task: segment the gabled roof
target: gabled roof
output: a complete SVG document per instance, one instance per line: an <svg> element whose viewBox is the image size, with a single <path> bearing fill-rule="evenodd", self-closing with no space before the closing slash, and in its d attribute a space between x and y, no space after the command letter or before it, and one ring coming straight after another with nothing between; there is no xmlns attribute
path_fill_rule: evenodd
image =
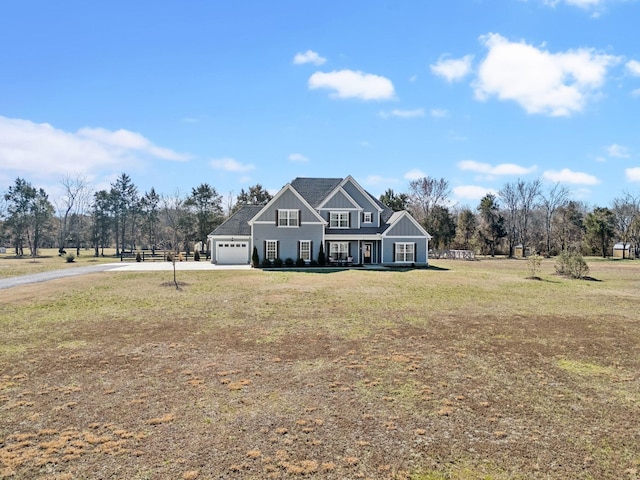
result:
<svg viewBox="0 0 640 480"><path fill-rule="evenodd" d="M314 208L317 208L334 189L344 180L340 178L310 178L298 177L289 184Z"/></svg>
<svg viewBox="0 0 640 480"><path fill-rule="evenodd" d="M326 224L326 222L318 213L315 209L291 184L287 184L265 205L249 220L249 225L252 225L256 220L258 218L274 204L278 201L281 196L286 192L290 192L297 197L303 206L308 209L310 213L316 217L320 223Z"/></svg>
<svg viewBox="0 0 640 480"><path fill-rule="evenodd" d="M344 179L338 178L310 178L298 177L289 184L285 185L267 205L244 205L210 234L214 236L251 235L251 225L256 218L282 195L286 191L292 191L313 214L323 223L327 223L315 210L331 195L339 191L350 197L341 187L348 181L353 181L356 186L359 185L350 176ZM325 233L346 234L352 233L369 234L383 234L388 231L405 216L409 218L412 223L429 238L431 238L424 228L406 211L395 212L368 192L360 188L361 192L372 200L379 209L381 217L381 223L379 227L364 227L357 229L328 229Z"/></svg>
<svg viewBox="0 0 640 480"><path fill-rule="evenodd" d="M354 208L361 209L361 206L349 195L347 191L342 188L342 186L339 186L335 189L319 204L316 207L320 209L322 208L326 208L327 203L331 200L335 198L340 193Z"/></svg>
<svg viewBox="0 0 640 480"><path fill-rule="evenodd" d="M387 221L388 228L385 229L384 235L388 234L398 222L400 222L402 218L407 218L410 222L414 224L417 229L422 233L423 233L426 238L431 239L432 237L418 221L406 210L393 212L391 216Z"/></svg>
<svg viewBox="0 0 640 480"><path fill-rule="evenodd" d="M245 235L249 236L251 233L251 229L248 222L263 208L263 205L244 205L220 225L212 232L208 235L224 236L235 235Z"/></svg>

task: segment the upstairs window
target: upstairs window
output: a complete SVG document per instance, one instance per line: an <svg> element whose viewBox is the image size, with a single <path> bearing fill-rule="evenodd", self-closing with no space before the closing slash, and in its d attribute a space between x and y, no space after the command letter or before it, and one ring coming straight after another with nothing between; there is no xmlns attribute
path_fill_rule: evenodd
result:
<svg viewBox="0 0 640 480"><path fill-rule="evenodd" d="M278 210L278 227L299 227L299 210L287 209Z"/></svg>
<svg viewBox="0 0 640 480"><path fill-rule="evenodd" d="M373 219L372 212L364 212L363 215L363 223L372 223Z"/></svg>
<svg viewBox="0 0 640 480"><path fill-rule="evenodd" d="M330 228L349 228L349 212L330 212Z"/></svg>

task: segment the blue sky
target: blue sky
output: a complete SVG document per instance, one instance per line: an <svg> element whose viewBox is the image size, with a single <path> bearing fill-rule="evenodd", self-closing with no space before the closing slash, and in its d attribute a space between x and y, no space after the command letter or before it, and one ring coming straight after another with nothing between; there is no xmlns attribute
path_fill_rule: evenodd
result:
<svg viewBox="0 0 640 480"><path fill-rule="evenodd" d="M572 198L603 207L623 193L640 191L640 45L637 34L640 0L574 0L322 1L156 1L62 2L23 0L0 5L0 190L5 190L19 176L57 196L63 176L84 177L96 189L107 188L119 173L128 172L142 193L152 187L162 194L186 193L205 181L225 197L258 182L275 192L295 177L353 177L376 196L388 188L406 192L409 181L422 176L444 177L451 183L453 202L474 207L486 192L497 192L506 182L541 178L548 187L559 181L571 191Z"/></svg>

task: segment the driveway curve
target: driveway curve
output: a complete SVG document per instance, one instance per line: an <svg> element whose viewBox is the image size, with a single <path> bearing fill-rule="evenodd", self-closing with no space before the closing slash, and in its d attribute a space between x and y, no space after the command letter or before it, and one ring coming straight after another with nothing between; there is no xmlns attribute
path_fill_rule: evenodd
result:
<svg viewBox="0 0 640 480"><path fill-rule="evenodd" d="M39 283L62 278L105 271L137 271L141 272L158 271L168 271L173 269L173 264L170 262L127 262L125 263L112 263L50 271L8 278L0 279L0 290L33 283ZM251 265L215 265L208 262L182 262L174 264L177 271L192 270L198 271L211 270L251 270Z"/></svg>
<svg viewBox="0 0 640 480"><path fill-rule="evenodd" d="M5 289L28 284L45 282L56 279L93 273L109 270L119 267L119 264L100 264L102 265L97 265L49 271L39 273L6 278L0 279L0 289Z"/></svg>

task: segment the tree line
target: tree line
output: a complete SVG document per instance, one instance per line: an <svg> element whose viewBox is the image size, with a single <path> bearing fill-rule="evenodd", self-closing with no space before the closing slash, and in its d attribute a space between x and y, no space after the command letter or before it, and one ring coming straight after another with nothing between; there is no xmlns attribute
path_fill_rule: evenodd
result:
<svg viewBox="0 0 640 480"><path fill-rule="evenodd" d="M272 197L259 183L225 200L213 186L204 182L187 193L159 194L152 188L142 194L129 175L121 173L108 189L94 191L84 178L65 177L59 181L63 194L52 202L45 190L35 188L25 179L17 178L0 199L0 245L10 246L18 256L30 255L36 257L39 248L75 249L79 256L81 249L92 249L95 256L104 255L104 248L115 247L117 255L142 249L179 251L206 250L208 234L241 206L266 204ZM378 199L393 210L408 210L432 236L430 247L437 250L457 249L472 250L480 254L514 256L518 247L525 254L534 252L549 256L566 252L610 256L614 240L623 244L626 257L640 258L640 194L625 192L606 207L590 207L583 202L571 200L567 189L559 184L544 187L541 179L505 183L497 194L486 194L475 208L455 206L452 201L450 184L443 178L422 177L409 183L407 191L397 193L388 188Z"/></svg>
<svg viewBox="0 0 640 480"><path fill-rule="evenodd" d="M389 189L379 197L382 202L395 210L407 210L422 224L432 237L430 249L454 249L472 250L481 254L492 255L501 254L514 257L519 247L526 256L528 252L551 256L566 252L573 252L585 255L600 255L604 257L611 255L614 241L624 245L623 251L626 258L640 258L640 194L624 193L614 199L610 206L590 208L586 203L570 199L570 191L559 184L544 187L540 179L529 181L520 180L504 184L497 194L487 193L475 208L452 206L450 185L447 180L428 177L410 181L407 192L397 193Z"/></svg>
<svg viewBox="0 0 640 480"><path fill-rule="evenodd" d="M11 246L17 256L29 255L37 256L39 248L57 248L61 254L72 247L79 256L82 249L92 249L95 256L103 256L105 248L115 248L116 255L141 249L191 252L195 247L204 252L207 247L207 236L230 214L245 204L265 204L273 197L259 184L240 191L233 203L229 200L225 211L222 197L213 186L203 182L185 195L178 191L168 195L160 194L154 189L141 193L128 174L122 172L108 189L93 191L87 181L82 178L64 177L60 182L63 194L53 202L43 189L37 189L24 179L18 177L2 196L0 207L0 245Z"/></svg>

